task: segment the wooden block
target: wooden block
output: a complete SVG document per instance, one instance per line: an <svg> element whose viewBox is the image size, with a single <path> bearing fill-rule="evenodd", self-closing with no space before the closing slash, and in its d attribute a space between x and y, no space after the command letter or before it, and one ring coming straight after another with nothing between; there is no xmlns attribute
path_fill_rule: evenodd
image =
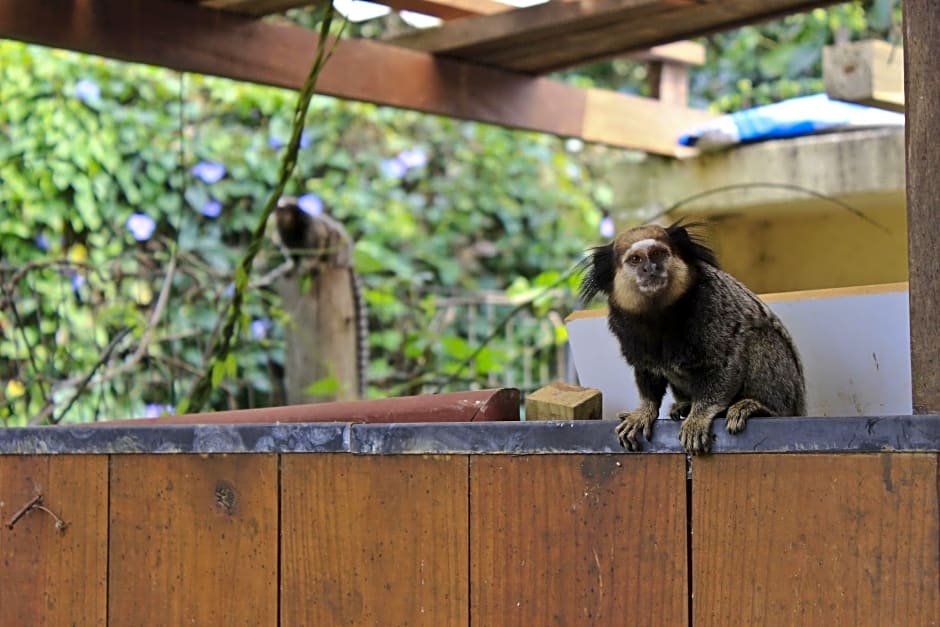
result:
<svg viewBox="0 0 940 627"><path fill-rule="evenodd" d="M696 458L693 467L692 524L693 552L693 623L698 626L789 624L798 625L940 625L940 592L937 454L842 454L741 454Z"/></svg>
<svg viewBox="0 0 940 627"><path fill-rule="evenodd" d="M471 456L470 522L471 576L470 584L473 625L688 625L686 482L684 455L567 455Z"/></svg>
<svg viewBox="0 0 940 627"><path fill-rule="evenodd" d="M19 456L0 456L0 624L9 625L105 625L107 620L108 525L108 456L77 455ZM57 529L53 515L34 508L24 515L9 529L8 524L13 516L38 495L42 493L42 504L67 524L64 530Z"/></svg>
<svg viewBox="0 0 940 627"><path fill-rule="evenodd" d="M276 625L278 618L278 460L276 455L114 455L111 462L109 623L113 625Z"/></svg>
<svg viewBox="0 0 940 627"><path fill-rule="evenodd" d="M468 625L468 464L466 456L359 456L344 454L296 454L282 457L282 530L281 613L283 625Z"/></svg>
<svg viewBox="0 0 940 627"><path fill-rule="evenodd" d="M904 53L901 47L879 40L867 40L827 46L823 48L823 76L827 94L832 98L899 111L904 111Z"/></svg>
<svg viewBox="0 0 940 627"><path fill-rule="evenodd" d="M602 398L600 390L565 383L558 381L545 386L527 395L525 402L526 412L526 420L600 420L602 415Z"/></svg>

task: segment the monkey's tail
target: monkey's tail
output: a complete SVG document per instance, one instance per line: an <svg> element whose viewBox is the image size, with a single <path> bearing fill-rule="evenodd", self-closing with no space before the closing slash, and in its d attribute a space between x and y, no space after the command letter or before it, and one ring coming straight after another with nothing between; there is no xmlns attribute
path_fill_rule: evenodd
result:
<svg viewBox="0 0 940 627"><path fill-rule="evenodd" d="M369 348L368 341L369 337L368 318L368 313L363 291L362 281L358 274L350 265L349 269L351 288L353 296L356 318L357 395L359 399L365 399L367 390L367 378L369 362Z"/></svg>

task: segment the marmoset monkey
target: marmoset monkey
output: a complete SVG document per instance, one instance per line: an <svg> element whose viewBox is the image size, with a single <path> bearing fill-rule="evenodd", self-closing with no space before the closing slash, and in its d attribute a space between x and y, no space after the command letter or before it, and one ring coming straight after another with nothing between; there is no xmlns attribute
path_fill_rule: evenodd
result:
<svg viewBox="0 0 940 627"><path fill-rule="evenodd" d="M678 223L666 228L649 224L622 232L612 243L592 249L580 293L585 302L599 292L608 295L610 331L618 338L623 356L634 369L641 402L640 408L617 415L622 421L615 430L622 447L640 451L639 432L649 439L668 383L676 401L668 413L674 421L687 416L680 430L680 443L690 453L708 452L711 442L710 427L714 418L725 412L726 428L732 435L741 431L751 415L796 416L805 414L805 386L801 362L790 335L772 311L740 282L718 268L714 253L683 225Z"/></svg>

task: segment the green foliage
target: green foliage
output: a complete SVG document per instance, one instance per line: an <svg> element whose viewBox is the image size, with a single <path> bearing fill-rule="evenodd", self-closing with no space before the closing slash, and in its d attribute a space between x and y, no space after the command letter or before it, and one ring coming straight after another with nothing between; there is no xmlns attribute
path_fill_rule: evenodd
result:
<svg viewBox="0 0 940 627"><path fill-rule="evenodd" d="M155 414L175 404L200 372L233 284L258 279L238 274L237 265L264 200L274 185L296 95L287 91L121 63L0 41L0 288L0 419L11 425L34 419L59 420L74 396L67 420L87 420ZM365 280L371 330L371 396L419 391L427 380L455 370L467 351L446 338L462 336L466 325L441 325L437 296L482 289L500 290L517 278L567 269L596 238L600 214L591 195L593 174L612 154L598 147L571 152L556 138L319 97L311 103L296 176L288 183L287 194L316 194L357 240L354 263ZM279 402L283 312L270 288L250 289L233 356L214 366L208 376L223 388L210 399L213 408L261 406ZM508 347L491 347L477 357L471 373L453 385L461 388L501 371L518 356ZM258 276L283 261L272 245L263 249ZM132 221L152 222L152 233L136 241ZM204 175L197 164L224 165L222 178ZM554 303L564 311L575 303L566 291ZM175 272L167 272L174 246L179 250ZM166 287L166 305L157 306Z"/></svg>
<svg viewBox="0 0 940 627"><path fill-rule="evenodd" d="M691 89L693 104L712 108L719 111L732 111L803 95L824 91L821 75L821 47L840 41L876 38L900 41L900 4L899 0L868 0L838 5L827 9L819 8L769 23L745 27L713 36L704 41L707 48L707 62L704 67L693 69Z"/></svg>
<svg viewBox="0 0 940 627"><path fill-rule="evenodd" d="M901 0L864 0L800 13L767 23L758 24L716 34L700 40L706 47L706 65L691 69L690 97L693 106L725 112L734 111L798 96L824 91L821 75L821 48L834 42L872 38L884 39L900 43ZM646 65L627 59L616 60L560 74L562 78L574 84L600 86L635 94L649 95Z"/></svg>

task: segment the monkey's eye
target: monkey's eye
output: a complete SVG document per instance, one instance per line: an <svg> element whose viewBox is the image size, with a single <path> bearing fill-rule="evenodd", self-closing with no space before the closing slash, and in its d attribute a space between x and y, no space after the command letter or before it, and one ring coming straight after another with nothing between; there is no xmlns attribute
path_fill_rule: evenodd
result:
<svg viewBox="0 0 940 627"><path fill-rule="evenodd" d="M632 254L634 255L630 255L627 259L627 263L634 266L639 265L641 261L641 257L636 254Z"/></svg>
<svg viewBox="0 0 940 627"><path fill-rule="evenodd" d="M650 255L651 260L655 263L661 263L667 259L669 255L668 251L662 248L658 248L651 252Z"/></svg>

